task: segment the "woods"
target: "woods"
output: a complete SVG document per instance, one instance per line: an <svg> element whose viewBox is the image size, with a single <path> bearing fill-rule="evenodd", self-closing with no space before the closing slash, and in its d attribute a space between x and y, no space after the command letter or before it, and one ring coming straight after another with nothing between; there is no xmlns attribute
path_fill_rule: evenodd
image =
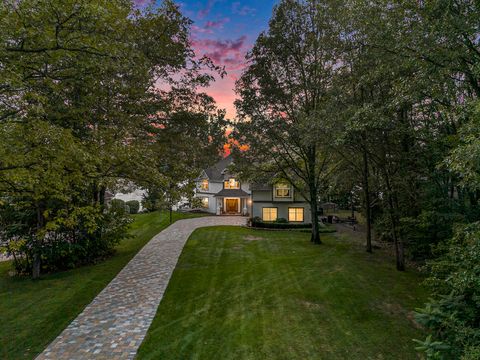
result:
<svg viewBox="0 0 480 360"><path fill-rule="evenodd" d="M117 243L125 236L129 217L117 209L106 207L105 192L119 187L120 180L146 187L165 188L186 179L218 153L223 135L223 113L216 109L213 99L197 90L198 86L206 86L220 70L206 58L197 59L190 45L189 34L191 21L181 14L176 4L166 0L160 7L138 10L130 1L3 1L0 7L0 173L0 232L3 249L13 256L17 273L30 273L37 278L42 271L59 270L93 262L110 254Z"/></svg>
<svg viewBox="0 0 480 360"><path fill-rule="evenodd" d="M261 34L247 57L247 67L237 84L239 99L236 104L239 115L233 136L247 151L248 172L287 179L311 201L312 217L316 219L316 204L332 194L346 193L359 196L366 221L366 250L372 253L372 239L393 243L397 269L403 271L408 259L429 265L435 301L430 306L443 311L420 311L419 317L438 342L428 339L418 346L430 358L478 358L478 330L473 330L473 323L478 324L479 304L474 299L479 295L480 287L470 276L478 276L478 267L472 270L462 261L480 260L476 251L480 216L478 178L480 171L478 104L480 44L478 35L480 10L475 1L385 1L373 2L355 1L283 0L275 8L267 30ZM449 279L449 285L458 275L466 281L465 287L438 285L438 279ZM312 239L318 244L317 223L313 220Z"/></svg>

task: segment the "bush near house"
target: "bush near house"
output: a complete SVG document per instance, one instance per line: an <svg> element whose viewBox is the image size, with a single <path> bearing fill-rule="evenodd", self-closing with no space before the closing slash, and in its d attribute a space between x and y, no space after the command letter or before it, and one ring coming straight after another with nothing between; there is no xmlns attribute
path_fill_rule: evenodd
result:
<svg viewBox="0 0 480 360"><path fill-rule="evenodd" d="M308 223L290 223L285 219L280 218L274 222L266 222L262 221L260 217L254 217L249 219L250 226L259 228L282 229L306 229L311 228L312 224Z"/></svg>
<svg viewBox="0 0 480 360"><path fill-rule="evenodd" d="M126 204L129 208L129 213L132 214L137 214L140 208L140 204L139 201L135 200L129 200L131 201L127 201Z"/></svg>
<svg viewBox="0 0 480 360"><path fill-rule="evenodd" d="M123 212L126 210L126 204L124 200L118 199L112 199L110 203L110 208L112 211Z"/></svg>

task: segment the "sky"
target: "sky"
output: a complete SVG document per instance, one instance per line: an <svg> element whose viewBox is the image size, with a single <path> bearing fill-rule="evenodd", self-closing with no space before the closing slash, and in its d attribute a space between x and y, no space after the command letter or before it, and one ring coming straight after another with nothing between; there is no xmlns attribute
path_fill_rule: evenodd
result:
<svg viewBox="0 0 480 360"><path fill-rule="evenodd" d="M234 88L236 79L240 76L245 63L244 56L250 50L261 31L266 30L272 11L273 7L277 0L246 0L242 1L230 0L178 0L182 13L193 21L192 30L192 45L198 56L208 55L217 65L224 66L227 74L223 79L218 79L205 91L214 98L219 108L226 109L228 118L233 118L235 114L234 103L235 97ZM140 6L148 2L148 0L134 0Z"/></svg>

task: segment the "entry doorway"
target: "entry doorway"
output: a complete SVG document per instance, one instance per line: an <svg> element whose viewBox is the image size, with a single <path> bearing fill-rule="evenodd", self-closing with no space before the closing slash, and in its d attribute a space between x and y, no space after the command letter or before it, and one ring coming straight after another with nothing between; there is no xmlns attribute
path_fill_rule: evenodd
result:
<svg viewBox="0 0 480 360"><path fill-rule="evenodd" d="M225 212L228 214L237 214L240 212L239 209L239 199L237 198L232 198L230 199L225 199Z"/></svg>

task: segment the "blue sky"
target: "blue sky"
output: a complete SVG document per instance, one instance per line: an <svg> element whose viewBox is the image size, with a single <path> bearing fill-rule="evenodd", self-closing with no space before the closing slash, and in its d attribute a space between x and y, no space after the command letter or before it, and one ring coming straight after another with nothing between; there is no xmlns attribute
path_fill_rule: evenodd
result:
<svg viewBox="0 0 480 360"><path fill-rule="evenodd" d="M252 46L260 32L266 29L274 6L279 0L238 1L232 0L178 0L182 13L194 21L192 28L192 44L198 56L207 55L217 64L225 67L228 75L223 79L219 79L206 91L216 100L219 107L226 108L228 117L233 117L235 113L233 105L235 98L233 89L235 81L239 76L244 66L244 57L246 53ZM136 0L137 3L145 3L149 0Z"/></svg>

